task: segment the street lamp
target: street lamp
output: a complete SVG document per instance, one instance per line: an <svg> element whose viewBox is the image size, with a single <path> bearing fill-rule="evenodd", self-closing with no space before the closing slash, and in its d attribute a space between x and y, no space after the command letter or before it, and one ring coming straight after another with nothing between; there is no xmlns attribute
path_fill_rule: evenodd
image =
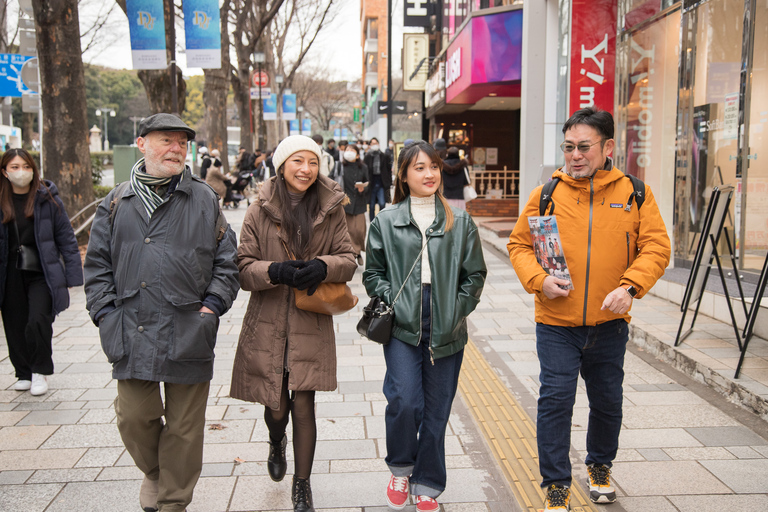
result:
<svg viewBox="0 0 768 512"><path fill-rule="evenodd" d="M275 78L276 88L278 92L277 99L278 107L281 114L277 120L278 132L278 141L282 140L282 129L283 125L281 121L282 121L282 92L280 89L283 82L283 75L276 75Z"/></svg>
<svg viewBox="0 0 768 512"><path fill-rule="evenodd" d="M95 115L100 118L104 113L104 136L103 151L108 151L109 147L108 130L108 118L117 116L115 110L110 108L96 108Z"/></svg>
<svg viewBox="0 0 768 512"><path fill-rule="evenodd" d="M128 118L133 122L133 141L132 145L136 144L137 135L136 134L136 130L137 128L136 123L141 121L145 118L144 117L136 116L132 116Z"/></svg>
<svg viewBox="0 0 768 512"><path fill-rule="evenodd" d="M262 85L261 77L262 69L262 64L266 61L266 56L264 52L255 52L253 55L254 62L258 64L259 80L259 119L258 123L259 128L258 137L258 149L265 150L265 142L266 136L265 129L266 127L263 121L263 108Z"/></svg>

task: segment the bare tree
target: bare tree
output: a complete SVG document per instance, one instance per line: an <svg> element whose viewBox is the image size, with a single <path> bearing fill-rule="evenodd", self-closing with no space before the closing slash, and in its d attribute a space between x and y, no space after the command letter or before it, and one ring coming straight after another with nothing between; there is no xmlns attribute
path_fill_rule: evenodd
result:
<svg viewBox="0 0 768 512"><path fill-rule="evenodd" d="M232 44L235 50L237 62L233 68L230 77L234 95L234 100L239 116L241 145L247 148L254 148L251 133L250 76L253 54L256 50L266 29L274 19L285 0L232 0L232 15L233 19Z"/></svg>
<svg viewBox="0 0 768 512"><path fill-rule="evenodd" d="M342 114L349 114L358 98L357 94L349 90L347 81L333 81L323 78L330 75L327 70L319 68L311 68L297 73L293 81L294 89L297 95L297 103L303 105L307 113L317 124L320 130L331 130L331 120L341 121Z"/></svg>
<svg viewBox="0 0 768 512"><path fill-rule="evenodd" d="M110 21L110 17L117 7L117 3L105 2L102 0L78 0L78 8L80 13L87 11L92 13L86 20L81 15L80 20L83 25L80 27L81 45L82 54L93 50L94 57L107 49L110 45L118 40L121 36L119 31L110 31L116 23Z"/></svg>
<svg viewBox="0 0 768 512"><path fill-rule="evenodd" d="M172 112L172 92L170 71L166 70L140 70L137 75L145 88L152 113ZM173 12L181 12L181 7L176 7L172 0L164 2L164 14L167 62L171 62L175 53L175 27L176 17ZM183 79L181 70L177 67L176 72L177 95L178 101L178 111L183 112L185 108L186 84ZM123 11L127 16L126 0L115 0Z"/></svg>
<svg viewBox="0 0 768 512"><path fill-rule="evenodd" d="M37 49L41 82L42 109L45 114L42 129L44 146L43 165L46 176L56 183L61 192L61 197L68 211L75 212L92 201L94 196L91 178L91 168L87 140L88 128L87 123L84 70L81 55L77 0L36 0L33 4L37 36Z"/></svg>

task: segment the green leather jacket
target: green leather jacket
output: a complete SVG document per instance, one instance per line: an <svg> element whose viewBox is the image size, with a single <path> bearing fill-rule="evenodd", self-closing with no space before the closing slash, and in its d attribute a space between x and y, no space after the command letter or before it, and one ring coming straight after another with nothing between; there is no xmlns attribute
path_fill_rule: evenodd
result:
<svg viewBox="0 0 768 512"><path fill-rule="evenodd" d="M464 348L468 338L466 317L477 307L487 274L480 238L472 218L464 211L453 209L454 223L451 231L445 232L445 211L439 199L436 203L436 219L427 231L428 241L427 250L432 278L431 309L432 316L430 349L434 359L452 355ZM362 278L368 295L381 297L388 305L394 299L418 255L423 242L423 235L410 214L410 197L380 212L371 223L366 248L366 267ZM395 306L395 320L391 336L416 347L421 337L421 257Z"/></svg>

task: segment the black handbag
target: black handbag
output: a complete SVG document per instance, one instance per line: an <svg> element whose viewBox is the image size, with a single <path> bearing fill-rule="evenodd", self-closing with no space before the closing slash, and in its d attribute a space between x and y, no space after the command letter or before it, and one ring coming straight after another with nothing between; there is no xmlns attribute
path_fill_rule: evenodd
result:
<svg viewBox="0 0 768 512"><path fill-rule="evenodd" d="M391 337L391 332L395 317L394 306L404 288L407 281L411 275L425 248L428 240L427 238L402 285L391 305L387 305L381 298L376 296L372 297L368 305L363 308L363 315L357 325L357 329L358 333L372 341L385 345L389 344Z"/></svg>
<svg viewBox="0 0 768 512"><path fill-rule="evenodd" d="M40 260L39 253L35 247L24 245L21 244L17 225L14 220L14 226L18 243L16 268L20 270L39 272L43 272L42 266Z"/></svg>

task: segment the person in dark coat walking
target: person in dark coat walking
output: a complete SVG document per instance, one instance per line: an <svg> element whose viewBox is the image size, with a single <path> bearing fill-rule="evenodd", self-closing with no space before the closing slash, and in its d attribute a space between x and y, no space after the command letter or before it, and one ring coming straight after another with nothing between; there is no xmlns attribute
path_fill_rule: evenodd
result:
<svg viewBox="0 0 768 512"><path fill-rule="evenodd" d="M11 149L5 152L0 162L0 217L2 221L0 232L0 305L9 354L17 380L12 389L19 391L29 390L32 395L38 396L48 392L47 376L53 374L52 346L53 324L55 316L69 306L68 288L83 284L82 264L76 239L64 206L53 183L42 179L35 163L28 152L23 149Z"/></svg>
<svg viewBox="0 0 768 512"><path fill-rule="evenodd" d="M369 172L367 166L360 161L358 147L350 143L343 154L345 160L343 177L344 191L351 202L344 207L347 225L358 264L363 265L361 254L365 249L366 226L365 215L367 209L369 180Z"/></svg>
<svg viewBox="0 0 768 512"><path fill-rule="evenodd" d="M375 216L375 206L379 204L379 211L383 210L387 202L391 202L390 193L390 188L392 184L392 161L385 153L381 151L378 140L374 136L371 140L370 150L366 154L364 158L364 162L368 169L369 175L369 183L370 205L369 215L371 222Z"/></svg>
<svg viewBox="0 0 768 512"><path fill-rule="evenodd" d="M219 319L231 306L239 290L235 235L221 212L215 192L184 165L188 143L196 133L173 114L159 113L142 120L137 145L144 155L131 170L130 180L112 190L97 209L85 261L86 306L99 330L102 348L113 367L112 377L117 380L116 424L129 454L145 476L138 496L143 511L182 512L192 500L194 488L202 469L205 412L214 363L214 350Z"/></svg>
<svg viewBox="0 0 768 512"><path fill-rule="evenodd" d="M462 210L466 210L466 203L464 199L464 186L469 184L465 170L469 165L468 160L459 158L459 149L455 147L447 148L447 157L443 161L443 195L447 199L449 204Z"/></svg>

